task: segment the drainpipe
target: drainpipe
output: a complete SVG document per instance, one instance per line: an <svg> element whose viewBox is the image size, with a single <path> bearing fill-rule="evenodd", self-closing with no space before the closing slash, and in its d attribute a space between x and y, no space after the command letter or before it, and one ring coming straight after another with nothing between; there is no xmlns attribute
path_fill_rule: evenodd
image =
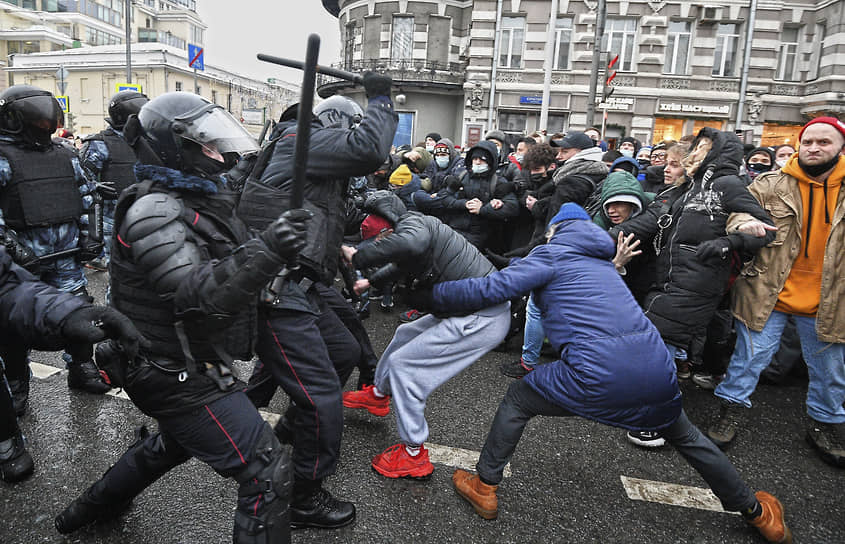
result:
<svg viewBox="0 0 845 544"><path fill-rule="evenodd" d="M745 49L743 57L743 66L741 76L738 102L735 126L735 130L741 130L741 126L743 118L747 88L747 83L751 53L754 27L756 15L757 0L751 0Z"/></svg>
<svg viewBox="0 0 845 544"><path fill-rule="evenodd" d="M494 39L494 49L492 61L492 68L488 109L487 130L492 130L493 113L495 105L495 92L497 73L498 59L500 43L500 30L503 4L503 0L498 0L497 5L497 10Z"/></svg>
<svg viewBox="0 0 845 544"><path fill-rule="evenodd" d="M601 52L601 44L603 37L607 13L606 0L598 0L595 31L594 36L594 43L589 86L588 99L586 114L586 128L593 128L596 108L596 100ZM604 135L602 132L602 139Z"/></svg>
<svg viewBox="0 0 845 544"><path fill-rule="evenodd" d="M544 81L540 116L538 131L547 128L548 122L548 114L550 98L550 91L552 71L554 64L554 54L555 50L554 41L556 30L556 21L558 9L558 0L552 0L546 43L546 53Z"/></svg>

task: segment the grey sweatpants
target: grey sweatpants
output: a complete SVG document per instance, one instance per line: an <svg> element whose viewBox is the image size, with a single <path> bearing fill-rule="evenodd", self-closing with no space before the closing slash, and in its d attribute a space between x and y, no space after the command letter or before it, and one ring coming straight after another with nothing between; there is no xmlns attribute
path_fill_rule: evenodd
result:
<svg viewBox="0 0 845 544"><path fill-rule="evenodd" d="M379 391L392 395L400 438L404 444L420 445L428 438L429 430L424 413L427 398L436 389L498 345L504 338L510 327L510 303L506 302L466 316L441 319L429 314L397 328L393 338L383 353L376 369L375 384Z"/></svg>

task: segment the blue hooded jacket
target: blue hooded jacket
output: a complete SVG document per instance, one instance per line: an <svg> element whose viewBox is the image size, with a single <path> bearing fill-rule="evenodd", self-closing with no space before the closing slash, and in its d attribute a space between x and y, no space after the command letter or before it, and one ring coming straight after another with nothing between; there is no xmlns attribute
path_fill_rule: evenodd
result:
<svg viewBox="0 0 845 544"><path fill-rule="evenodd" d="M581 217L560 222L554 235L547 244L536 247L526 258L512 260L509 267L485 277L436 284L433 290L434 311L477 310L533 291L542 314L543 326L547 336L561 356L557 362L539 366L525 378L528 384L549 401L565 408L575 414L607 424L634 430L657 430L673 423L681 412L681 395L677 382L675 366L657 330L645 316L610 261L615 253L615 244L601 228L590 222L586 212L575 204L567 203L561 209L568 207L577 208L583 214L569 213L564 215Z"/></svg>

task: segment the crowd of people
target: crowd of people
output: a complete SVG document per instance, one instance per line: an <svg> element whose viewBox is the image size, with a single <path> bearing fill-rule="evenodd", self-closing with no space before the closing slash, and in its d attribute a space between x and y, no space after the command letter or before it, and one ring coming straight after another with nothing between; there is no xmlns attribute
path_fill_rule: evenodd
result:
<svg viewBox="0 0 845 544"><path fill-rule="evenodd" d="M497 517L497 486L528 421L536 415L584 417L627 430L627 439L643 448L672 444L703 477L727 510L738 511L771 542L792 542L783 507L771 493L751 491L722 451L747 424L743 415L761 375L776 381L793 368L807 368L807 439L827 463L845 467L845 322L842 250L845 207L845 123L831 117L816 117L802 128L798 146L745 147L734 133L710 129L650 146L628 136L611 150L596 129L513 139L497 129L466 149L434 132L413 147L391 148L397 124L388 76L365 73L366 109L340 95L320 102L312 114L307 166L295 154L300 108L288 107L260 147L224 109L190 93L168 93L152 100L131 90L116 94L109 103L109 128L84 140L78 152L55 135L62 113L51 93L20 84L0 93L0 256L3 383L0 389L0 476L9 483L25 479L35 470L16 418L26 414L29 391L28 349L67 349L68 385L95 394L122 386L139 409L157 421L155 433L141 427L134 442L109 470L55 518L61 534L119 515L139 492L192 456L239 484L233 542L289 542L291 527L337 528L355 521L356 505L329 494L322 482L338 468L344 407L386 417L394 406L400 442L373 457L372 468L387 478L427 478L435 470L427 452L426 400L433 391L493 349L507 350L509 339L522 337L521 356L499 367L513 381L495 417L475 473L455 471L453 485L483 518ZM684 414L678 380L686 379L715 392L714 419L703 434ZM394 338L379 357L362 323L375 303L386 313L401 308ZM109 273L108 306L92 306L82 266ZM290 399L289 408L272 429L258 414L280 387ZM248 385L231 373L234 359L255 361ZM357 386L343 390L357 368ZM555 361L543 362L544 345Z"/></svg>

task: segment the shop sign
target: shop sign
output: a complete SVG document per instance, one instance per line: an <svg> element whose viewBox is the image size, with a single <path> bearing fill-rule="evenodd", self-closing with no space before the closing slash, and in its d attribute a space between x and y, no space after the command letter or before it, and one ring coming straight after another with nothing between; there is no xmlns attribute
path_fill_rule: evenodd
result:
<svg viewBox="0 0 845 544"><path fill-rule="evenodd" d="M730 114L730 105L715 105L701 104L679 103L659 103L659 112L686 113L697 113L719 115L724 115L726 116Z"/></svg>
<svg viewBox="0 0 845 544"><path fill-rule="evenodd" d="M601 102L601 98L597 98L596 101L600 109L607 110L611 110L628 111L633 108L634 102L634 98L624 97L614 97L610 96L606 102Z"/></svg>

